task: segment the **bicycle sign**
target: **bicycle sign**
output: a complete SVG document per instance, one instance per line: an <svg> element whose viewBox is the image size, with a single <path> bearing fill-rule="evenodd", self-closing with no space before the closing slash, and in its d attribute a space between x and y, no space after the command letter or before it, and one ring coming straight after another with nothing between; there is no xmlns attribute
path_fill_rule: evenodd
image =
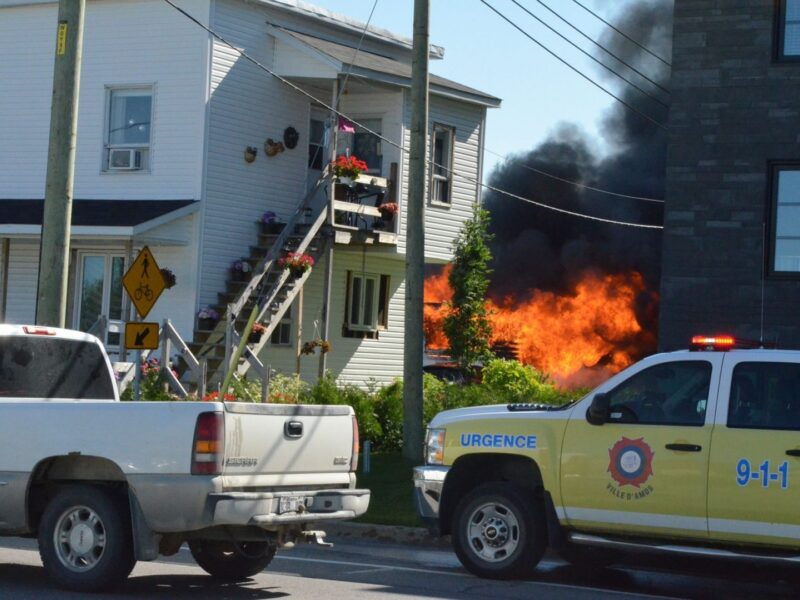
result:
<svg viewBox="0 0 800 600"><path fill-rule="evenodd" d="M165 288L166 284L157 263L149 248L144 246L122 279L123 285L141 318L146 317Z"/></svg>

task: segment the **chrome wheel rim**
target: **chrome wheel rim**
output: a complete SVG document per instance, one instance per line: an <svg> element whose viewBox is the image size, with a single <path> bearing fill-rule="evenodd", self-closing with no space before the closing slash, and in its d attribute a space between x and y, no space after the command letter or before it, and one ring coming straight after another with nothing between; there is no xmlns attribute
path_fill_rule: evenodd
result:
<svg viewBox="0 0 800 600"><path fill-rule="evenodd" d="M54 543L56 555L63 566L74 572L86 572L94 568L102 557L106 546L106 533L104 525L98 514L90 508L85 506L75 506L68 509L59 517L54 532Z"/></svg>
<svg viewBox="0 0 800 600"><path fill-rule="evenodd" d="M509 558L516 550L520 543L520 529L518 519L509 507L499 502L489 502L476 507L471 514L466 525L466 534L469 547L481 560L492 563L500 562Z"/></svg>

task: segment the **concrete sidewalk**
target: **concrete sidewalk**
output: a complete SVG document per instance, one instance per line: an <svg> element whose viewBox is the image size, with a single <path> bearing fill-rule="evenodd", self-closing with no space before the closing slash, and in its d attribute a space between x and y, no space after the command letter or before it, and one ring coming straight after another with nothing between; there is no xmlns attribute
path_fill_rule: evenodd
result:
<svg viewBox="0 0 800 600"><path fill-rule="evenodd" d="M327 532L327 538L331 541L353 539L361 539L388 542L400 544L409 544L442 548L451 548L450 536L435 537L430 534L427 529L420 527L393 526L348 522L339 522L337 523L320 523L319 528Z"/></svg>

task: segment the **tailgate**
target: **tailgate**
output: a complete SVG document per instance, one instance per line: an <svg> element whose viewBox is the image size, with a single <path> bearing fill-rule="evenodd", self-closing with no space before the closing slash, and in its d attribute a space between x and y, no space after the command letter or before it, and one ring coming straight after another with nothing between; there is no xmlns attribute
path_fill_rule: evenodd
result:
<svg viewBox="0 0 800 600"><path fill-rule="evenodd" d="M348 482L353 448L353 410L348 406L289 405L237 403L225 403L225 449L223 475L227 477L273 475L266 480L261 477L249 480L248 485L264 485L268 481L273 485L302 486L304 481L331 484ZM304 478L303 474L328 475L333 477Z"/></svg>

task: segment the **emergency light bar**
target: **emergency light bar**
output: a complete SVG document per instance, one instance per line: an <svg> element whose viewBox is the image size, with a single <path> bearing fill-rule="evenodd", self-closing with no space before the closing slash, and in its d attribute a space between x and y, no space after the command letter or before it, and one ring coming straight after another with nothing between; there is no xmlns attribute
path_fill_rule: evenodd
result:
<svg viewBox="0 0 800 600"><path fill-rule="evenodd" d="M762 348L766 346L761 342L734 338L732 335L723 334L714 336L700 335L693 336L691 340L690 350L701 351L724 351L736 348Z"/></svg>

